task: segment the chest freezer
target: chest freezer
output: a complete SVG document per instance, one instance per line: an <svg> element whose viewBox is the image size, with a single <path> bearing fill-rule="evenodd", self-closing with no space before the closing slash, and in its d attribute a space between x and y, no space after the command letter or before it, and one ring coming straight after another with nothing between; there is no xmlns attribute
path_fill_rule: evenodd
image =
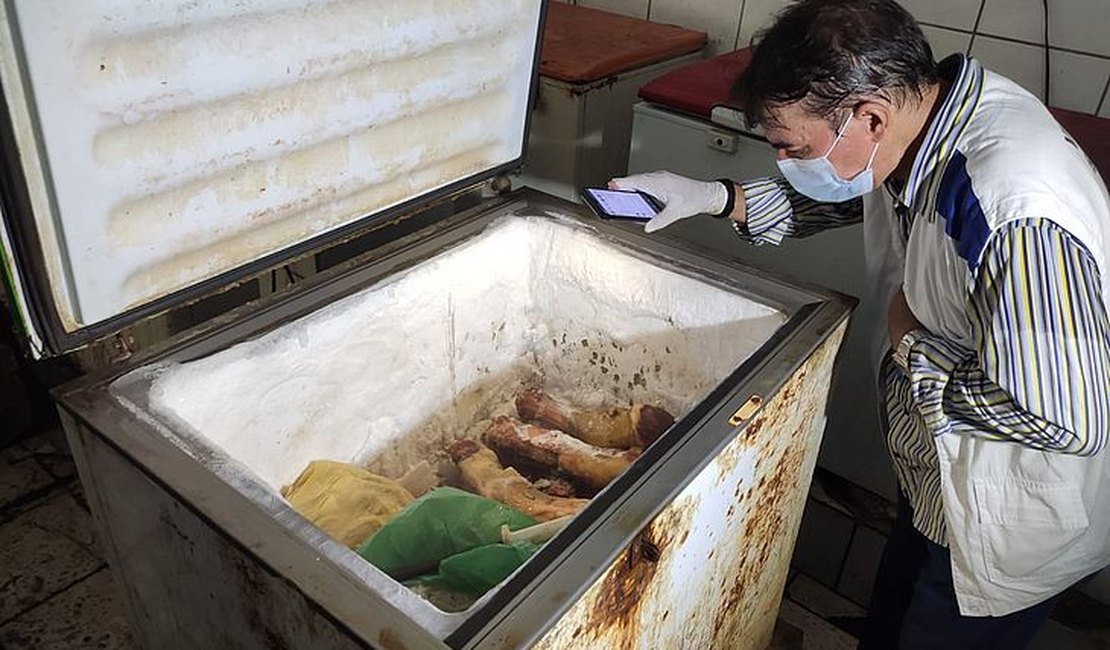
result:
<svg viewBox="0 0 1110 650"><path fill-rule="evenodd" d="M626 175L633 106L639 88L656 77L699 59L707 38L705 33L570 4L553 2L545 23L540 73L530 127L526 169L522 179L525 185L577 202L579 189L586 186L603 186L611 178Z"/></svg>
<svg viewBox="0 0 1110 650"><path fill-rule="evenodd" d="M531 190L478 199L474 188L521 163L542 2L347 2L137 3L18 0L0 5L0 69L4 92L4 267L30 350L43 357L89 345L289 260L366 235L377 243L365 253L297 285L231 311L65 385L55 394L78 470L138 638L148 648L706 648L760 648L770 639L823 426L831 369L851 308L844 298L752 271L733 260L647 235L633 225L598 221L575 205ZM383 573L295 512L279 491L311 460L352 462L393 478L420 462L445 463L446 448L502 408L520 386L537 383L558 397L589 406L653 402L676 415L674 424L523 565L484 596L457 609L438 606Z"/></svg>

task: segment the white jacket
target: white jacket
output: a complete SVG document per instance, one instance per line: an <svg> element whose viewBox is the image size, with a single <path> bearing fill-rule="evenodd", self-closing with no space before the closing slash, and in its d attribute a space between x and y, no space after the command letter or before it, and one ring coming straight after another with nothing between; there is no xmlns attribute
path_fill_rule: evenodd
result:
<svg viewBox="0 0 1110 650"><path fill-rule="evenodd" d="M951 434L934 436L940 463L942 494L955 587L961 614L1001 616L1039 603L1110 563L1110 467L1106 450L1088 458L1036 450L1015 443ZM1012 220L1034 217L1052 220L1084 244L1094 257L1101 274L1103 299L1110 305L1110 198L1095 169L1038 100L1007 79L985 70L979 102L954 146L964 166L962 183L979 208L965 218L981 220L980 230L991 233ZM958 249L960 243L945 232L946 220L929 205L932 215L917 215L906 243L893 219L890 195L880 189L865 197L865 231L874 299L885 305L901 284L913 313L930 332L973 350L966 305L973 277Z"/></svg>

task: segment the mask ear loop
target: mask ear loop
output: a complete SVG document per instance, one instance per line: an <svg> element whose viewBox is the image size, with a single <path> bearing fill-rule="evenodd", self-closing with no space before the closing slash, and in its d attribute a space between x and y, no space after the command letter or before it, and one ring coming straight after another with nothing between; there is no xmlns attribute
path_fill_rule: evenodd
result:
<svg viewBox="0 0 1110 650"><path fill-rule="evenodd" d="M877 153L878 148L880 143L876 142L868 161L864 171L872 168L872 165Z"/></svg>
<svg viewBox="0 0 1110 650"><path fill-rule="evenodd" d="M834 141L822 157L823 158L827 158L835 147L843 137L848 125L853 117L853 114L849 113L848 117L837 131Z"/></svg>

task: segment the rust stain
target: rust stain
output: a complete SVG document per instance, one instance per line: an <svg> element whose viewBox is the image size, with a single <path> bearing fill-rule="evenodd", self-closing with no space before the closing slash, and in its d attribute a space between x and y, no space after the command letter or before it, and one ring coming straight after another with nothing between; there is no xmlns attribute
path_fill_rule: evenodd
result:
<svg viewBox="0 0 1110 650"><path fill-rule="evenodd" d="M625 549L609 569L602 581L594 606L587 616L584 631L597 639L615 631L627 647L634 647L639 636L640 609L645 591L655 578L659 560L670 543L670 537L657 523L663 517L657 517Z"/></svg>
<svg viewBox="0 0 1110 650"><path fill-rule="evenodd" d="M405 645L394 631L388 628L383 628L378 635L378 647L382 650L405 650Z"/></svg>
<svg viewBox="0 0 1110 650"><path fill-rule="evenodd" d="M715 461L717 468L718 482L722 481L731 474L744 455L755 443L766 422L766 415L762 413L740 430L736 439L724 448Z"/></svg>
<svg viewBox="0 0 1110 650"><path fill-rule="evenodd" d="M643 605L650 596L649 588L658 575L668 556L675 553L688 537L693 518L700 504L700 498L694 497L675 501L642 530L617 559L599 583L597 595L583 625L575 630L574 639L584 634L595 639L603 639L612 647L635 647L640 636L643 619Z"/></svg>
<svg viewBox="0 0 1110 650"><path fill-rule="evenodd" d="M638 636L639 632L641 597L656 575L659 554L666 545L665 540L657 539L650 524L624 551L604 577L594 608L590 612L585 625L585 631L599 637L615 628L622 638L633 642Z"/></svg>
<svg viewBox="0 0 1110 650"><path fill-rule="evenodd" d="M503 650L517 650L523 647L523 644L518 637L513 636L509 636L500 641L499 647Z"/></svg>
<svg viewBox="0 0 1110 650"><path fill-rule="evenodd" d="M731 623L743 619L749 602L746 598L747 588L757 584L771 557L781 547L781 538L785 534L789 513L789 502L793 496L800 472L806 458L806 446L790 445L769 474L760 478L756 489L755 506L749 509L740 547L746 549L736 572L726 571L725 576L735 576L730 585L723 583L722 588L727 587L727 594L718 608L714 621L714 627L720 634L728 632Z"/></svg>
<svg viewBox="0 0 1110 650"><path fill-rule="evenodd" d="M744 430L741 435L742 446L751 447L756 441L766 422L766 417L761 415L750 423Z"/></svg>

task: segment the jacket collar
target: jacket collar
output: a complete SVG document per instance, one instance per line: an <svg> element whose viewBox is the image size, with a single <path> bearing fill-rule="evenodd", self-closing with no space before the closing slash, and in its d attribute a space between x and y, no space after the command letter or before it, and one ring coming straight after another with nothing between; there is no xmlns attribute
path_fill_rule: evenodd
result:
<svg viewBox="0 0 1110 650"><path fill-rule="evenodd" d="M956 145L963 134L978 106L983 87L984 69L978 61L962 54L953 54L942 61L939 65L942 76L953 79L953 83L929 127L918 151L905 185L897 197L898 201L911 208L913 214L921 213L930 197L934 196L944 170L956 149Z"/></svg>

